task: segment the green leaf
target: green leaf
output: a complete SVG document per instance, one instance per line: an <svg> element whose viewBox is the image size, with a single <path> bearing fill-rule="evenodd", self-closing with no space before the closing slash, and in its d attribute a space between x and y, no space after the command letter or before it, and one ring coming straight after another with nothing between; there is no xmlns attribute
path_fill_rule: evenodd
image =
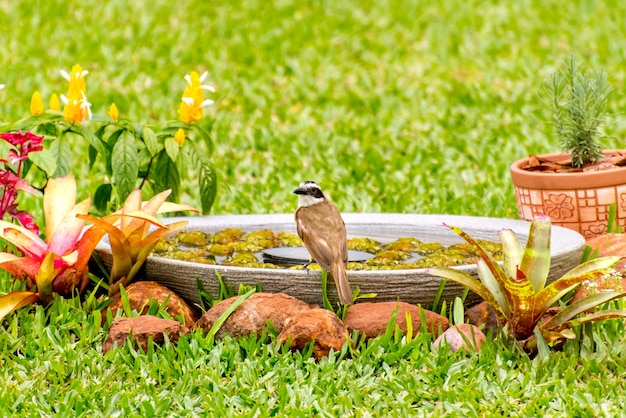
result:
<svg viewBox="0 0 626 418"><path fill-rule="evenodd" d="M99 186L98 187L95 192L93 202L97 210L102 213L106 213L109 209L108 205L111 200L112 192L112 185L108 183L104 183Z"/></svg>
<svg viewBox="0 0 626 418"><path fill-rule="evenodd" d="M164 142L166 152L169 156L172 161L176 161L178 157L179 149L180 148L178 142L172 137L167 137Z"/></svg>
<svg viewBox="0 0 626 418"><path fill-rule="evenodd" d="M463 302L460 297L455 297L454 301L453 310L453 321L455 325L459 325L465 323L464 318L465 314Z"/></svg>
<svg viewBox="0 0 626 418"><path fill-rule="evenodd" d="M564 326L569 321L576 316L582 313L614 299L625 296L626 295L626 291L605 291L590 295L564 308L556 315L541 325L541 328L547 330L553 330ZM596 315L591 317L593 318L604 319L602 315ZM580 321L577 323L589 322L594 319L590 319L585 321ZM622 316L626 315L626 311L620 311ZM601 311L597 313L604 312L605 311Z"/></svg>
<svg viewBox="0 0 626 418"><path fill-rule="evenodd" d="M524 254L521 260L519 268L526 276L531 283L536 294L544 288L549 273L551 256L550 255L550 248L551 226L550 219L546 216L536 216L531 223L529 234Z"/></svg>
<svg viewBox="0 0 626 418"><path fill-rule="evenodd" d="M56 170L56 161L54 156L49 149L44 149L39 152L34 152L29 154L29 158L35 166L45 172L47 177L52 177L52 176Z"/></svg>
<svg viewBox="0 0 626 418"><path fill-rule="evenodd" d="M93 166L98 156L98 152L97 151L94 147L90 145L88 149L88 166L90 170Z"/></svg>
<svg viewBox="0 0 626 418"><path fill-rule="evenodd" d="M99 154L103 154L106 152L105 147L101 139L92 132L87 125L74 124L71 131L81 136L86 139L89 143Z"/></svg>
<svg viewBox="0 0 626 418"><path fill-rule="evenodd" d="M536 328L535 327L534 331L539 358L544 359L548 358L550 353L550 349L548 344L541 332L540 329Z"/></svg>
<svg viewBox="0 0 626 418"><path fill-rule="evenodd" d="M207 335L207 340L210 347L213 344L215 336L220 329L231 314L244 302L251 296L255 293L256 289L253 288L243 295L239 296L220 316L215 322L212 326Z"/></svg>
<svg viewBox="0 0 626 418"><path fill-rule="evenodd" d="M70 173L71 171L71 151L68 139L68 134L64 134L51 143L50 148L50 152L53 157L56 168L52 176L53 178L62 177Z"/></svg>
<svg viewBox="0 0 626 418"><path fill-rule="evenodd" d="M163 145L158 142L157 137L153 130L145 125L143 128L142 137L143 141L151 156L154 156L163 149Z"/></svg>
<svg viewBox="0 0 626 418"><path fill-rule="evenodd" d="M208 213L214 203L217 192L217 176L210 159L206 156L202 150L197 149L196 144L194 142L185 148L189 154L193 166L198 179L198 183L202 209L202 213Z"/></svg>
<svg viewBox="0 0 626 418"><path fill-rule="evenodd" d="M122 203L135 187L138 176L139 164L134 134L129 131L124 131L114 146L112 156L112 162L113 182L121 203Z"/></svg>
<svg viewBox="0 0 626 418"><path fill-rule="evenodd" d="M196 124L191 125L192 130L196 133L196 142L204 143L207 147L206 156L209 157L212 155L214 149L213 142L210 136L207 131L203 129L200 125Z"/></svg>
<svg viewBox="0 0 626 418"><path fill-rule="evenodd" d="M126 132L132 132L131 130L125 129L121 127L116 127L116 129L111 130L107 131L104 137L106 142L105 143L107 148L112 149L119 139L122 134Z"/></svg>
<svg viewBox="0 0 626 418"><path fill-rule="evenodd" d="M217 178L216 173L210 161L206 158L200 157L196 166L196 174L198 177L198 182L202 211L205 214L209 212L215 200L217 192Z"/></svg>
<svg viewBox="0 0 626 418"><path fill-rule="evenodd" d="M157 158L154 167L149 176L154 184L155 192L156 193L169 189L173 190L170 196L170 199L174 201L178 200L180 185L180 178L178 170L174 162L169 157L166 152L162 151Z"/></svg>

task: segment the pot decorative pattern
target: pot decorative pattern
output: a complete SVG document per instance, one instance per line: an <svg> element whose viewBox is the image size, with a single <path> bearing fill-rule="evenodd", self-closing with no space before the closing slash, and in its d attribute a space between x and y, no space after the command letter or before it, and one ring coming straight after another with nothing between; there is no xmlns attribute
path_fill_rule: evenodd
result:
<svg viewBox="0 0 626 418"><path fill-rule="evenodd" d="M521 187L515 187L515 191L519 215L521 219L532 220L534 216L541 214L549 216L554 224L566 227L577 231L587 238L602 234L606 232L610 205L619 202L617 209L617 223L626 230L626 184L621 186L593 189L553 191L532 189Z"/></svg>
<svg viewBox="0 0 626 418"><path fill-rule="evenodd" d="M527 158L516 162L511 165L511 174L513 182L519 215L521 219L532 220L534 216L541 214L549 216L554 224L572 229L580 233L587 239L607 232L610 205L615 205L617 210L616 223L626 231L626 167L610 170L595 172L573 173L547 173L526 171L521 168L525 165ZM548 158L562 158L564 154L549 154L541 157Z"/></svg>

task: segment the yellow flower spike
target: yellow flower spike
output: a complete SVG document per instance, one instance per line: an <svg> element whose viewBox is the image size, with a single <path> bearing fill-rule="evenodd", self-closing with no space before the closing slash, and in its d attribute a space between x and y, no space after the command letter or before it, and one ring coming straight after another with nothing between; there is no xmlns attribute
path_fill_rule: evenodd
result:
<svg viewBox="0 0 626 418"><path fill-rule="evenodd" d="M61 108L61 104L58 95L53 93L51 96L49 104L50 109L55 111L59 111Z"/></svg>
<svg viewBox="0 0 626 418"><path fill-rule="evenodd" d="M214 103L214 101L209 99L205 100L203 90L207 90L211 92L215 92L215 88L209 85L203 85L202 83L206 78L209 73L205 72L201 75L194 71L184 77L187 82L187 86L182 97L178 112L182 121L186 123L197 122L201 119L204 113L204 107L208 106Z"/></svg>
<svg viewBox="0 0 626 418"><path fill-rule="evenodd" d="M181 128L179 128L174 136L175 139L180 146L181 146L184 144L185 138L185 131Z"/></svg>
<svg viewBox="0 0 626 418"><path fill-rule="evenodd" d="M42 97L39 91L35 91L32 96L31 98L30 107L30 111L33 116L37 116L42 114L44 110L44 105Z"/></svg>
<svg viewBox="0 0 626 418"><path fill-rule="evenodd" d="M112 120L117 121L119 117L119 112L117 107L115 103L112 103L107 113L110 117Z"/></svg>
<svg viewBox="0 0 626 418"><path fill-rule="evenodd" d="M69 122L82 122L91 119L91 104L87 101L86 90L86 86L84 77L89 73L77 64L73 66L70 74L63 70L60 71L62 76L70 83L67 97L62 94L61 99L64 103L64 107L63 111L65 119Z"/></svg>

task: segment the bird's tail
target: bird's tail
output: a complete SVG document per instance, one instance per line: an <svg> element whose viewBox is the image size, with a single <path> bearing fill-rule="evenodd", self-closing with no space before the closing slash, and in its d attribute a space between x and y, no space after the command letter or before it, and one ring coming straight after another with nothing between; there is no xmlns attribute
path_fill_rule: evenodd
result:
<svg viewBox="0 0 626 418"><path fill-rule="evenodd" d="M335 260L331 266L331 274L335 282L337 288L339 299L341 304L346 305L350 305L353 303L351 287L350 286L347 275L346 266L341 260Z"/></svg>

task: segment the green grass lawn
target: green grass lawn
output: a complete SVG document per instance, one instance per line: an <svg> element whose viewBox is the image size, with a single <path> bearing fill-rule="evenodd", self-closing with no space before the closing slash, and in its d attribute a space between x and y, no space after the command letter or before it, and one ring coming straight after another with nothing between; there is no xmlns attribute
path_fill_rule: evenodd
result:
<svg viewBox="0 0 626 418"><path fill-rule="evenodd" d="M38 89L47 103L51 93L67 94L67 83L58 72L77 63L89 71L86 88L95 113L103 115L114 101L121 114L141 123L174 120L188 72L206 70L217 91L202 123L211 133L216 147L212 158L221 182L213 214L294 212L297 199L291 192L301 180L317 180L343 212L447 213L515 218L517 214L508 169L511 162L528 154L557 150L540 97L543 81L572 53L595 69L605 69L613 86L606 147L625 147L626 105L623 42L626 37L626 3L618 1L392 1L388 2L258 1L26 1L0 0L0 85L0 124L27 116L31 94ZM567 344L564 352L531 360L507 343L488 344L481 353L466 356L432 349L429 335L407 342L383 338L358 347L351 359L337 355L317 364L305 355L286 353L272 344L227 340L211 345L202 336L188 336L180 343L141 354L128 347L101 355L105 333L89 302L59 300L48 309L26 308L4 320L0 334L0 411L11 416L148 416L152 415L347 416L611 416L623 414L626 345L623 325L608 324L585 328L582 344ZM101 174L76 166L81 197L93 192L94 179ZM186 186L183 202L198 205L197 195L191 183ZM13 285L3 276L0 292L9 291ZM86 155L85 144L77 143L75 153ZM28 201L36 212L38 202Z"/></svg>

